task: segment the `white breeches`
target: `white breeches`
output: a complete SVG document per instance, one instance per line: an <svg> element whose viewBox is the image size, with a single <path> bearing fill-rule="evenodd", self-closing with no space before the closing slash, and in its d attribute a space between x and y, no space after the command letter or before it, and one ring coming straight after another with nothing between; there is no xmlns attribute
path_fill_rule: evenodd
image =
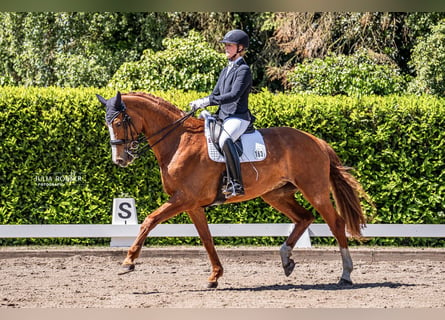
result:
<svg viewBox="0 0 445 320"><path fill-rule="evenodd" d="M219 145L222 149L225 142L228 138L231 138L233 142L234 142L239 139L242 134L246 131L250 123L249 121L237 118L226 118L228 119L224 120L223 127L223 131L219 139Z"/></svg>

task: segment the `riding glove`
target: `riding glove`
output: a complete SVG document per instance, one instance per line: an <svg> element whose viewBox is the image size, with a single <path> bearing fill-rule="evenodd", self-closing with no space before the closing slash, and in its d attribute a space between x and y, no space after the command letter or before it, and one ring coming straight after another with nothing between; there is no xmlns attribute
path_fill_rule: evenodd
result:
<svg viewBox="0 0 445 320"><path fill-rule="evenodd" d="M193 101L189 104L192 108L193 111L204 108L210 105L210 101L209 97L205 97Z"/></svg>

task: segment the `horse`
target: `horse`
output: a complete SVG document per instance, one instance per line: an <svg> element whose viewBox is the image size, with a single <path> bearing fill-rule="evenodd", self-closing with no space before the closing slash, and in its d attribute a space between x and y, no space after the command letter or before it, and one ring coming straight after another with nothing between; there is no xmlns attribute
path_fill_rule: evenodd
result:
<svg viewBox="0 0 445 320"><path fill-rule="evenodd" d="M147 236L157 225L185 211L195 226L211 263L211 273L207 281L207 288L216 288L223 273L223 267L216 251L205 213L205 208L221 202L221 178L225 170L225 164L215 162L209 159L204 131L204 121L192 116L195 111L185 112L164 99L142 92L132 92L124 94L119 93L108 100L99 95L95 95L106 108L106 122L109 129L113 163L121 167L126 167L141 154L141 138L154 153L160 169L163 189L169 196L168 200L144 219L137 236L122 264L125 272L133 271ZM286 276L291 274L295 266L291 251L298 240L315 218L312 212L296 202L295 193L300 192L326 222L338 243L343 269L338 285L352 285L351 275L353 264L348 247L348 237L360 238L366 220L360 201L366 194L361 185L341 162L333 149L323 140L303 131L288 127L258 128L267 147L267 155L265 159L254 164L241 163L245 193L222 201L228 203L241 202L260 197L268 204L289 218L295 226L279 250L283 269ZM331 193L336 206L332 203Z"/></svg>

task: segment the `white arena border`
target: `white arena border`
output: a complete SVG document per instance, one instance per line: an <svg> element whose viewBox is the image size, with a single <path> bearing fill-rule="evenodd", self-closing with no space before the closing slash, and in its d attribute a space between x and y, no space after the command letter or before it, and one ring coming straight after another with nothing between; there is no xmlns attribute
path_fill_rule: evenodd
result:
<svg viewBox="0 0 445 320"><path fill-rule="evenodd" d="M0 238L80 238L135 237L138 233L140 225L88 224L43 224L39 225L0 225ZM445 224L368 224L362 231L363 237L413 237L436 238L445 237ZM267 237L288 236L295 225L284 223L274 224L260 223L258 224L209 224L210 231L214 237ZM160 224L149 233L149 237L198 237L197 232L193 224ZM327 224L311 224L308 230L309 237L331 237L333 236Z"/></svg>
<svg viewBox="0 0 445 320"><path fill-rule="evenodd" d="M131 245L139 232L139 228L135 198L113 198L112 224L40 224L18 225L0 225L0 238L111 238L110 247L127 247ZM295 225L291 223L251 223L247 224L209 224L210 231L213 237L272 237L289 236ZM435 238L445 238L445 224L367 224L361 232L364 238L381 237L412 237ZM165 223L156 226L147 237L199 237L194 224L173 224ZM311 224L298 241L296 247L311 248L310 237L329 237L333 236L327 224Z"/></svg>

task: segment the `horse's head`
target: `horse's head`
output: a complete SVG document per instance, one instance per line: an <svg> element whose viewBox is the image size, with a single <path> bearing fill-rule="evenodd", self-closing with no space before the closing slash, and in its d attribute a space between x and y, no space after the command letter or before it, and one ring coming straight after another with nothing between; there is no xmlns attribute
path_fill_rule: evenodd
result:
<svg viewBox="0 0 445 320"><path fill-rule="evenodd" d="M114 163L122 167L128 166L137 156L137 150L139 142L138 137L141 132L141 128L138 128L139 125L134 122L127 112L127 108L119 91L116 96L107 100L100 95L96 95L99 100L106 108L106 123L108 127L110 135L110 141L112 149L112 159Z"/></svg>

